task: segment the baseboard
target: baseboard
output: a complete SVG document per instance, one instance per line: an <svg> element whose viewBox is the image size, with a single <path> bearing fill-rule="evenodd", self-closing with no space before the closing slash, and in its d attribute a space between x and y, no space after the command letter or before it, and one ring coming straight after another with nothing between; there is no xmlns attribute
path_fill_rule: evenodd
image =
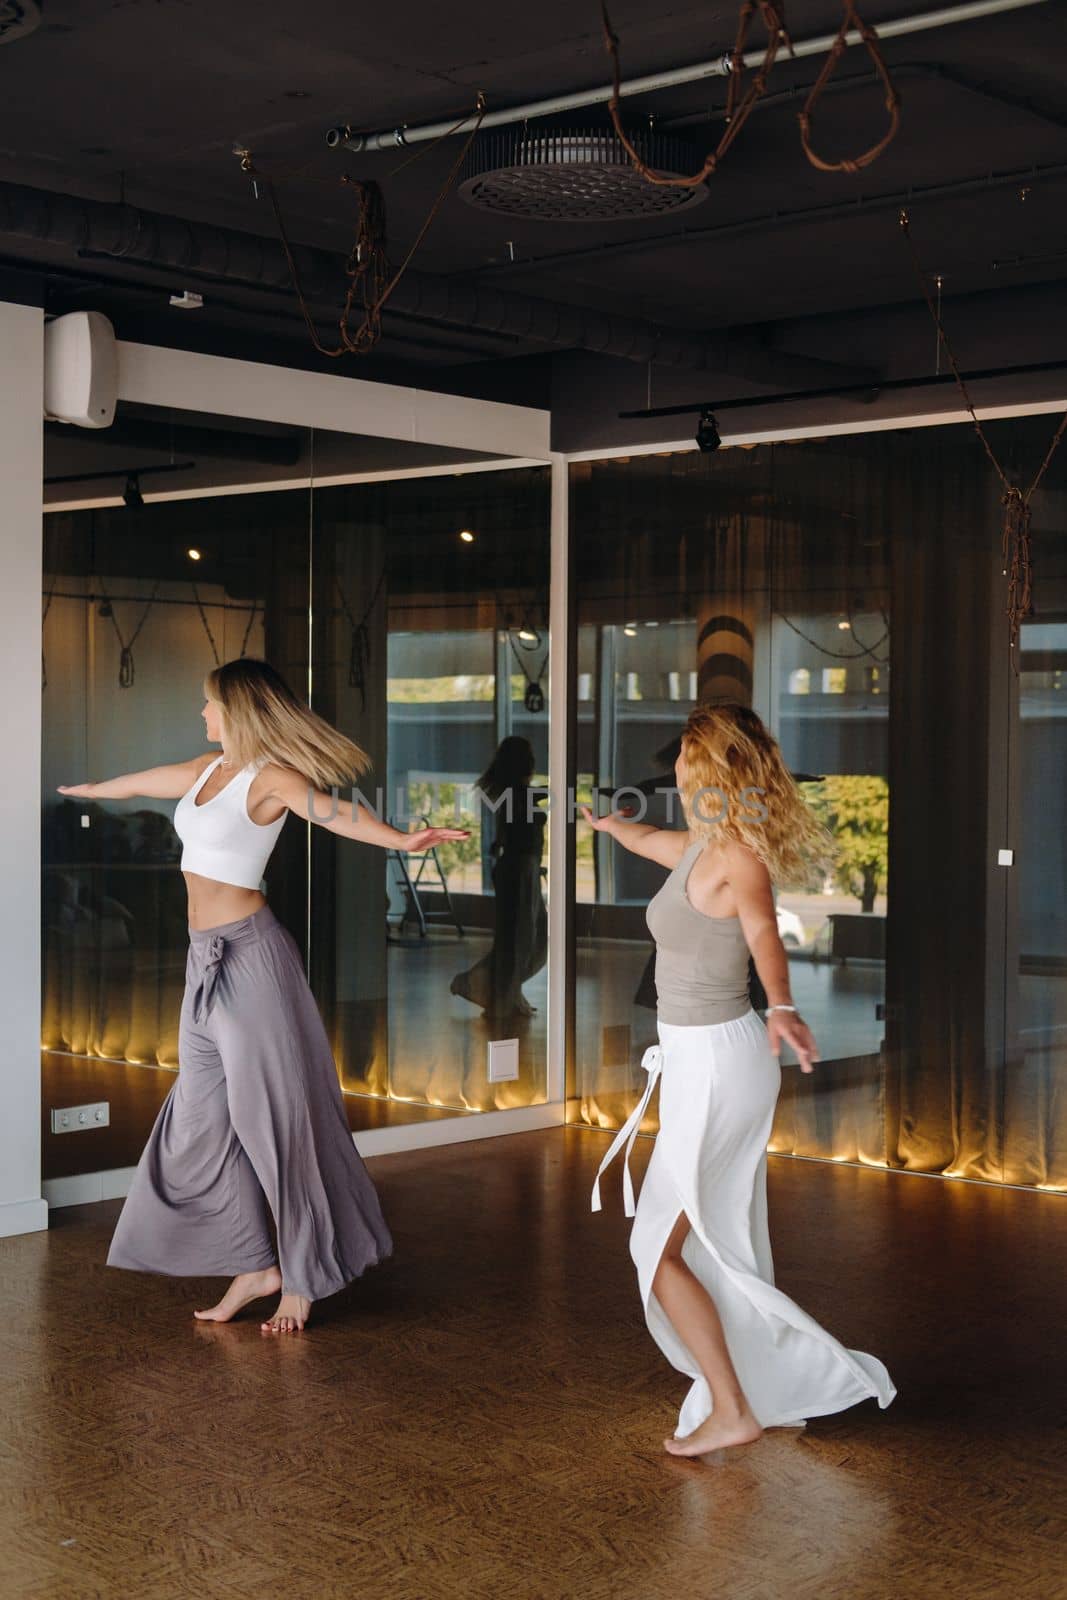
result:
<svg viewBox="0 0 1067 1600"><path fill-rule="evenodd" d="M419 1122L366 1131L353 1135L357 1150L365 1158L560 1126L564 1125L564 1107L559 1101L545 1105L457 1116L428 1123ZM136 1168L128 1167L46 1180L42 1186L47 1207L55 1209L125 1197L129 1190ZM0 1237L3 1233L2 1218L5 1208L0 1208ZM13 1232L30 1231L29 1227L16 1227ZM47 1219L37 1226L47 1226Z"/></svg>
<svg viewBox="0 0 1067 1600"><path fill-rule="evenodd" d="M44 1196L49 1208L59 1208L125 1197L129 1190L136 1168L127 1167L46 1180L42 1186Z"/></svg>
<svg viewBox="0 0 1067 1600"><path fill-rule="evenodd" d="M48 1225L48 1207L44 1198L0 1204L0 1238L12 1237L46 1230Z"/></svg>
<svg viewBox="0 0 1067 1600"><path fill-rule="evenodd" d="M415 1123L364 1131L353 1136L358 1152L365 1158L411 1150L491 1138L514 1133L564 1126L564 1107L562 1102L553 1102L545 1105L473 1114L464 1114L427 1123Z"/></svg>

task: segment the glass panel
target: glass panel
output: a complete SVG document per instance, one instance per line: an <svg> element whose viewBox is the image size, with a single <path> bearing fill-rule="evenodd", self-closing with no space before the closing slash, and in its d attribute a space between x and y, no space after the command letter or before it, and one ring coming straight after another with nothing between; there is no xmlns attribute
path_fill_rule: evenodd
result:
<svg viewBox="0 0 1067 1600"><path fill-rule="evenodd" d="M857 441L597 463L575 469L572 528L578 577L576 777L579 799L598 792L604 810L614 794L650 822L676 827L683 822L671 775L678 737L693 704L726 699L753 704L779 738L787 764L840 844L840 866L830 879L778 886L778 926L790 955L795 996L816 1032L826 1064L817 1089L789 1074L774 1133L774 1148L848 1159L884 1161L881 1048L884 991L888 810L889 603L887 546L881 514L873 511L869 485L850 468ZM655 1037L655 992L644 910L665 874L579 821L576 831L576 1049L569 1112L597 1126L617 1127L632 1105L641 1051Z"/></svg>
<svg viewBox="0 0 1067 1600"><path fill-rule="evenodd" d="M1017 750L1016 821L1008 842L1016 847L1013 862L1005 871L1008 886L1009 950L1015 950L1009 975L1004 1091L1004 1178L1010 1182L1067 1190L1067 841L1063 824L1063 796L1067 788L1067 459L1059 455L1034 502L1034 615L1021 626L1019 645ZM1028 430L1035 452L1052 419L1042 418Z"/></svg>
<svg viewBox="0 0 1067 1600"><path fill-rule="evenodd" d="M308 495L296 492L113 506L46 515L44 537L43 704L43 1085L46 1106L110 1101L110 1126L76 1138L45 1134L46 1177L134 1164L177 1067L177 1030L188 942L184 883L177 868L181 848L171 825L174 801L81 801L58 797L56 787L185 759L206 749L201 712L203 676L217 662L243 654L266 656L298 690L307 678ZM283 834L266 873L271 904L299 938L306 933L305 831L292 824Z"/></svg>
<svg viewBox="0 0 1067 1600"><path fill-rule="evenodd" d="M79 1138L45 1135L45 1176L133 1165L177 1069L177 1027L187 951L186 908L171 801L81 803L57 797L56 786L182 759L205 749L200 685L208 668L240 654L266 657L324 715L365 747L374 762L361 789L374 808L406 828L458 819L472 836L417 857L344 841L290 819L268 866L271 907L298 939L330 1034L353 1128L536 1103L545 1100L546 949L541 810L534 803L547 769L548 470L308 488L312 470L332 478L403 464L403 447L229 419L140 411L124 410L108 440L50 439L49 479L110 466L120 490L134 472L130 503L53 511L45 517L43 1062L46 1105L110 1101L111 1126ZM481 808L470 790L509 736L528 753L513 823ZM489 1082L487 1045L517 1039L517 1074ZM101 491L80 481L45 485L49 500ZM438 465L450 452L410 446L411 463ZM176 471L184 498L143 502L143 493L176 489ZM471 1000L450 987L472 968Z"/></svg>
<svg viewBox="0 0 1067 1600"><path fill-rule="evenodd" d="M362 788L367 801L399 826L458 825L471 829L470 840L444 844L424 857L348 845L314 830L312 974L346 1088L391 1099L390 1120L435 1108L452 1111L506 1109L546 1099L546 925L543 811L536 796L547 771L548 629L548 469L529 469L317 490L315 519L316 707L331 719L348 717L374 761ZM509 822L505 795L491 811L473 791L499 750L520 754L506 781L513 813ZM517 1077L489 1081L488 1045L517 1040Z"/></svg>

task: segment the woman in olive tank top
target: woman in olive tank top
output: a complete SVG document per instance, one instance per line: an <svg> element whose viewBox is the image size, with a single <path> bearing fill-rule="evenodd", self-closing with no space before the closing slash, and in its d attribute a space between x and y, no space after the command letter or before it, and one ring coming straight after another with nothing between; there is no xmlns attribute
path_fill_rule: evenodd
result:
<svg viewBox="0 0 1067 1600"><path fill-rule="evenodd" d="M648 1087L603 1160L593 1192L593 1210L600 1210L600 1176L625 1145L627 1160L657 1081L660 1087L660 1129L636 1207L628 1165L623 1166L626 1213L634 1218L630 1244L649 1330L672 1365L693 1380L667 1451L688 1457L757 1440L765 1427L802 1425L808 1417L839 1411L871 1396L884 1408L896 1393L885 1367L875 1357L846 1349L775 1287L767 1224L766 1151L781 1080L777 1056L784 1041L794 1050L804 1073L818 1060L815 1040L791 1001L788 960L778 933L771 881L792 879L807 865L827 860L832 843L805 804L773 739L756 714L744 706L699 707L689 716L675 773L689 828L682 832L583 812L592 826L671 871L647 912L655 943L659 1043L644 1055ZM751 1007L748 992L749 952L768 996L766 1027Z"/></svg>

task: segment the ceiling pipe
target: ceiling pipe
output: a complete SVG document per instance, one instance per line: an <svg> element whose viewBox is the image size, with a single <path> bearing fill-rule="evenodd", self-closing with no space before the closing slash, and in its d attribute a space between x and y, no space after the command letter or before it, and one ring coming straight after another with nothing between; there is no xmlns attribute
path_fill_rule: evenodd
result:
<svg viewBox="0 0 1067 1600"><path fill-rule="evenodd" d="M942 63L907 62L892 65L893 82L898 85L905 80L925 80L948 84L1012 111L1021 111L1034 119L1059 128L1067 128L1067 113L1000 89L987 80L978 78ZM753 111L763 111L783 105L795 105L806 98L812 87L810 80L773 93L766 93L754 102ZM702 110L668 118L657 118L656 126L661 133L683 127L705 126L718 120L726 111L724 106L717 111ZM823 87L823 96L858 90L869 91L873 83L869 71L831 78Z"/></svg>
<svg viewBox="0 0 1067 1600"><path fill-rule="evenodd" d="M739 397L685 403L661 407L617 412L619 419L646 419L685 415L695 413L757 408L804 401L853 396L870 403L887 393L949 385L961 381L953 373L878 381L873 384L854 384L753 397ZM1060 360L970 371L960 374L965 384L989 380L1067 372L1067 360Z"/></svg>
<svg viewBox="0 0 1067 1600"><path fill-rule="evenodd" d="M782 351L754 335L702 334L452 279L444 279L408 269L392 292L389 309L437 323L507 335L557 349L577 349L633 361L694 370L716 370L761 385L873 379L873 373ZM100 259L155 268L292 295L285 254L276 240L142 210L138 208L0 183L0 237L64 246ZM336 310L344 281L343 257L323 250L300 247L295 252L310 302Z"/></svg>
<svg viewBox="0 0 1067 1600"><path fill-rule="evenodd" d="M614 260L667 246L698 245L753 234L776 232L907 207L912 208L932 201L1048 182L1053 183L1067 179L1067 163L1060 162L1049 165L1036 165L949 182L908 188L788 211L779 210L704 227L680 226L668 233L647 233L638 237L486 265L473 268L479 280L504 274L521 275L536 269L553 269L591 262L605 255Z"/></svg>
<svg viewBox="0 0 1067 1600"><path fill-rule="evenodd" d="M405 125L363 134L348 125L330 127L325 136L328 146L359 153L400 148L463 131L478 119L474 109L460 121L453 119L411 127ZM1044 4L1048 0L970 0L966 3L879 23L877 33L882 41ZM592 105L605 104L613 98L613 86L606 85L512 107L486 111L478 124L483 129L543 117ZM732 65L729 51L713 59L626 81L621 87L623 96L629 97L718 77L729 77ZM797 59L828 53L836 38L835 33L793 43L792 56ZM745 67L756 67L763 61L763 50L753 50L743 57ZM849 45L862 42L854 30L847 35Z"/></svg>

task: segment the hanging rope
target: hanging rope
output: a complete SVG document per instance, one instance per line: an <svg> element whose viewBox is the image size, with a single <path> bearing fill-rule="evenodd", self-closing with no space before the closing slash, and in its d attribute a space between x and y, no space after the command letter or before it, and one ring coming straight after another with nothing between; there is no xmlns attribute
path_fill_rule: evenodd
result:
<svg viewBox="0 0 1067 1600"><path fill-rule="evenodd" d="M222 664L214 635L211 628L195 581L191 581L191 586L201 621L210 644L216 668ZM259 610L259 600L253 599L242 641L239 658L244 658L252 627Z"/></svg>
<svg viewBox="0 0 1067 1600"><path fill-rule="evenodd" d="M135 678L135 667L133 648L144 626L161 584L157 579L132 635L126 641L119 626L113 603L107 594L102 580L98 576L96 580L102 601L101 614L110 620L120 647L119 676L119 688L132 688Z"/></svg>
<svg viewBox="0 0 1067 1600"><path fill-rule="evenodd" d="M235 147L242 171L265 186L272 207L292 283L311 342L319 353L334 360L348 354L366 354L381 338L381 314L416 253L452 187L485 114L487 97L479 90L473 112L464 114L435 144L455 132L473 117L473 126L404 259L391 276L386 247L385 200L377 183L352 179L346 172L339 180L356 191L358 214L356 237L345 264L348 286L339 322L340 344L328 347L320 338L305 294L273 180L256 167L249 148ZM358 306L359 322L352 328L353 310Z"/></svg>
<svg viewBox="0 0 1067 1600"><path fill-rule="evenodd" d="M366 683L371 653L369 624L385 583L387 569L384 564L372 597L361 618L356 621L340 582L335 574L334 581L342 607L351 628L348 685L360 691L362 711L366 709Z"/></svg>
<svg viewBox="0 0 1067 1600"><path fill-rule="evenodd" d="M802 146L810 163L821 171L855 173L872 164L883 153L897 133L900 122L900 101L880 50L877 32L860 17L854 0L843 0L844 16L828 56L799 116ZM699 172L688 175L665 175L646 166L622 124L620 108L622 77L618 38L610 19L606 0L600 2L606 47L613 64L613 93L607 106L618 138L634 166L648 182L666 187L696 187L714 174L767 87L768 78L783 44L793 55L793 46L784 21L784 0L744 0L739 13L736 43L728 57L729 77L724 131L716 148L707 155ZM883 85L889 127L881 140L859 156L829 163L816 153L810 140L813 114L848 45L848 33L856 29ZM763 57L747 91L742 93L748 35L757 9L768 35Z"/></svg>
<svg viewBox="0 0 1067 1600"><path fill-rule="evenodd" d="M807 634L779 609L776 613L780 620L806 643L824 656L843 661L855 661L868 657L879 664L888 664L889 657L876 654L878 649L889 637L889 629L887 625L884 633L872 645L864 645L856 636L850 620L850 629L859 648L848 652L834 650Z"/></svg>
<svg viewBox="0 0 1067 1600"><path fill-rule="evenodd" d="M840 27L825 63L798 117L803 149L810 163L820 171L854 174L872 164L885 150L897 134L900 123L900 101L881 52L876 31L859 16L854 0L844 0L844 13ZM853 28L857 31L882 83L889 122L886 132L880 141L858 156L834 162L826 161L817 154L811 144L811 123L816 106L843 57L848 46L848 34Z"/></svg>
<svg viewBox="0 0 1067 1600"><path fill-rule="evenodd" d="M355 189L359 210L356 237L345 264L345 271L349 280L339 324L340 344L329 348L320 339L302 287L274 184L269 179L265 181L286 258L290 276L311 341L319 353L333 359L348 353L363 353L377 343L381 335L380 316L387 294L388 262L386 252L385 211L383 198L377 183L356 181L344 173L339 181ZM357 298L361 316L353 331L351 321Z"/></svg>
<svg viewBox="0 0 1067 1600"><path fill-rule="evenodd" d="M207 618L206 612L200 597L198 587L194 580L191 584L194 598L204 630L210 643L214 662L216 668L222 665L214 636Z"/></svg>
<svg viewBox="0 0 1067 1600"><path fill-rule="evenodd" d="M254 599L249 615L242 641L240 652L240 658L243 659L246 653L248 642L259 608L259 602Z"/></svg>
<svg viewBox="0 0 1067 1600"><path fill-rule="evenodd" d="M527 667L517 641L509 628L508 637L512 652L525 680L524 702L528 711L538 712L544 709L544 695L540 685L548 663L549 647L545 647L545 654L535 677ZM537 643L529 645L523 644L523 648L531 653L540 648L540 638Z"/></svg>
<svg viewBox="0 0 1067 1600"><path fill-rule="evenodd" d="M1006 614L1009 626L1009 643L1014 671L1018 676L1019 668L1016 646L1022 620L1032 612L1033 584L1031 525L1031 502L1067 430L1067 410L1060 421L1038 470L1027 489L1012 481L999 459L977 415L938 310L933 299L912 238L908 213L903 209L899 215L899 223L911 256L920 287L965 406L980 441L1001 485L1004 514L1002 533L1002 574L1008 579Z"/></svg>
<svg viewBox="0 0 1067 1600"><path fill-rule="evenodd" d="M222 667L222 659L219 655L219 649L214 640L214 635L211 631L211 626L198 589L195 583L190 585L192 588L192 596L197 604L197 609L210 645L216 667ZM253 600L245 627L245 633L242 638L242 659L245 658L245 652L248 648L248 639L259 609L259 600Z"/></svg>
<svg viewBox="0 0 1067 1600"><path fill-rule="evenodd" d="M729 58L730 68L726 112L726 126L718 145L707 156L700 170L692 175L666 175L646 166L623 127L620 109L622 74L618 37L611 22L606 0L601 0L601 11L606 47L613 65L613 91L608 107L616 134L633 165L648 182L665 187L696 187L715 171L740 132L757 102L765 91L770 71L783 44L793 50L784 22L784 5L772 0L745 0L740 9L735 47ZM746 93L742 94L745 46L754 15L757 9L767 31L767 41L763 59Z"/></svg>

